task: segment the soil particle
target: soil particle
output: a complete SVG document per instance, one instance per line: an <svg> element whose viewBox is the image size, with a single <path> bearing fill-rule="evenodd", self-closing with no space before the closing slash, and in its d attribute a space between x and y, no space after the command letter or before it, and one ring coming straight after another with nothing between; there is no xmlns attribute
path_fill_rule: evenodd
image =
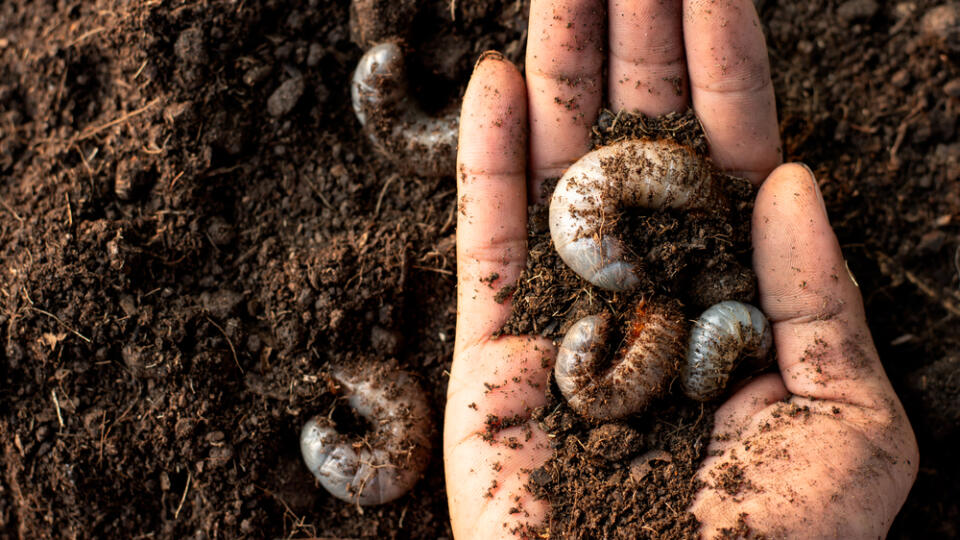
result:
<svg viewBox="0 0 960 540"><path fill-rule="evenodd" d="M866 20L872 18L879 10L879 4L874 0L848 0L840 4L836 11L839 18L848 23L860 20Z"/></svg>
<svg viewBox="0 0 960 540"><path fill-rule="evenodd" d="M629 426L621 424L605 424L591 431L585 449L592 454L610 461L617 462L636 452L642 443L642 436Z"/></svg>
<svg viewBox="0 0 960 540"><path fill-rule="evenodd" d="M270 74L273 68L269 65L258 65L248 69L244 74L242 80L248 86L255 86L266 79Z"/></svg>
<svg viewBox="0 0 960 540"><path fill-rule="evenodd" d="M267 109L270 115L277 117L285 115L291 111L300 99L305 89L305 84L302 77L294 77L283 82L269 97L267 103Z"/></svg>
<svg viewBox="0 0 960 540"><path fill-rule="evenodd" d="M948 49L954 51L960 51L960 2L951 2L933 8L925 13L921 21L921 29L924 34L939 41Z"/></svg>
<svg viewBox="0 0 960 540"><path fill-rule="evenodd" d="M176 41L174 47L174 51L177 57L186 62L194 64L205 64L208 60L208 56L204 40L203 29L196 27L192 27L181 32Z"/></svg>
<svg viewBox="0 0 960 540"><path fill-rule="evenodd" d="M417 14L417 2L413 0L352 0L350 8L350 16L349 23L351 40L364 49L376 43L392 37L406 37L414 18Z"/></svg>
<svg viewBox="0 0 960 540"><path fill-rule="evenodd" d="M951 97L956 98L960 98L960 79L954 79L949 81L945 84L943 89L946 94Z"/></svg>

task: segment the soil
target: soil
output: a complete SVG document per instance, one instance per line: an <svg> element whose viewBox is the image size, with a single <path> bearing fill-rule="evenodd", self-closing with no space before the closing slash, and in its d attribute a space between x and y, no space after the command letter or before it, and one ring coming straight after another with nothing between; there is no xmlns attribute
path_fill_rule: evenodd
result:
<svg viewBox="0 0 960 540"><path fill-rule="evenodd" d="M565 406L563 396L551 391L551 400L543 410L552 413L535 416L557 443L557 453L546 465L533 471L529 487L534 494L551 501L551 514L546 529L563 538L617 538L698 539L699 523L693 515L685 511L700 485L694 477L711 436L713 407L676 400L662 402L625 422L593 426Z"/></svg>
<svg viewBox="0 0 960 540"><path fill-rule="evenodd" d="M450 537L439 443L423 478L409 495L385 506L362 508L335 500L314 484L299 455L298 438L302 424L314 414L350 415L326 380L331 368L366 358L392 360L418 377L440 424L454 332L454 180L402 174L370 144L352 113L347 81L376 27L352 26L350 2L290 1L121 2L117 0L45 2L11 0L0 3L0 347L2 467L0 478L0 538L152 537L157 538ZM851 269L859 281L880 355L918 434L922 454L918 481L891 531L892 539L960 536L960 469L951 444L960 434L960 323L960 142L960 43L947 0L917 0L883 3L866 0L757 1L768 36L786 159L806 161L815 170ZM527 1L431 2L401 4L389 17L404 24L411 90L428 112L441 110L462 93L474 61L484 49L497 49L519 64L525 44ZM680 445L655 424L607 428L633 455L659 448L671 454L646 461L646 479L686 474L696 447ZM579 462L598 475L612 470L609 446L598 434ZM708 429L709 411L676 410L689 440ZM677 536L683 527L683 491L675 492ZM590 504L606 504L615 493L597 492Z"/></svg>

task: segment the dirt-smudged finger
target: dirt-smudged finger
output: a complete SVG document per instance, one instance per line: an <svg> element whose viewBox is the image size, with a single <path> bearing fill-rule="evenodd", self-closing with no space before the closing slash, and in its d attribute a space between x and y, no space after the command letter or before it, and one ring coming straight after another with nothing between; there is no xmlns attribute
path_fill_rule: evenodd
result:
<svg viewBox="0 0 960 540"><path fill-rule="evenodd" d="M590 148L590 129L596 118L601 104L605 7L599 0L533 0L530 10L529 40L526 57L526 69L530 115L531 149L531 198L535 200L540 198L540 185L543 179L558 176Z"/></svg>
<svg viewBox="0 0 960 540"><path fill-rule="evenodd" d="M775 100L765 39L752 0L684 0L683 28L690 79L692 103L709 142L712 157L724 169L747 178L758 186L781 161L781 147Z"/></svg>
<svg viewBox="0 0 960 540"><path fill-rule="evenodd" d="M609 10L609 60L608 79L609 99L613 110L639 111L651 117L685 109L689 98L682 25L682 5L681 1L645 0L611 0Z"/></svg>
<svg viewBox="0 0 960 540"><path fill-rule="evenodd" d="M487 53L479 61L467 89L462 110L457 172L458 194L457 256L458 260L458 303L457 346L458 350L491 336L503 323L510 311L510 303L502 292L515 282L524 264L526 255L526 129L527 121L524 83L517 68L497 53Z"/></svg>

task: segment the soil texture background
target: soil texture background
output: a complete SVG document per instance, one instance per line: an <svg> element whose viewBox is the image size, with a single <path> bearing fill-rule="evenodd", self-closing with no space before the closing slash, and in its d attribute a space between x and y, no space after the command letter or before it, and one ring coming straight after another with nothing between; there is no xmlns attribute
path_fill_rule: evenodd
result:
<svg viewBox="0 0 960 540"><path fill-rule="evenodd" d="M8 0L0 3L0 517L1 538L438 538L450 536L439 443L427 472L410 494L386 506L361 509L334 499L315 484L299 457L299 428L313 414L346 414L325 382L330 365L391 358L420 379L440 426L455 324L455 179L401 174L371 146L351 110L348 79L375 28L351 28L349 1L228 1ZM880 355L917 431L922 456L918 481L891 532L891 538L948 538L960 536L960 468L953 443L960 437L960 124L960 30L943 22L960 7L951 1L757 0L769 43L786 159L804 161L815 170L850 267L861 287ZM391 18L405 33L412 90L429 110L440 110L462 93L474 61L483 50L495 49L522 64L528 1L399 2Z"/></svg>

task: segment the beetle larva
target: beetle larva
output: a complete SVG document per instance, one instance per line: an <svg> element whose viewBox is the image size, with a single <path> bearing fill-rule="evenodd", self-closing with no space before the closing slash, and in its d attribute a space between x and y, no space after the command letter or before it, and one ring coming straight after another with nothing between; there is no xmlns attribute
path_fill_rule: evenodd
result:
<svg viewBox="0 0 960 540"><path fill-rule="evenodd" d="M622 209L632 207L656 209L718 209L725 206L725 199L717 187L709 166L690 149L670 141L628 140L599 148L587 154L568 169L557 184L550 203L549 220L552 239L560 256L572 270L595 286L614 291L630 290L641 283L635 263L628 260L626 248L616 229L617 218Z"/></svg>
<svg viewBox="0 0 960 540"><path fill-rule="evenodd" d="M641 300L636 306L622 346L614 356L614 362L604 370L601 366L610 332L610 316L606 314L588 316L576 322L566 333L559 349L555 366L555 378L562 393L572 408L581 415L598 420L608 420L620 418L642 411L654 399L662 395L679 369L687 337L686 323L676 304L654 300Z"/></svg>
<svg viewBox="0 0 960 540"><path fill-rule="evenodd" d="M726 386L732 371L738 362L745 357L763 358L767 354L772 344L772 332L766 316L756 307L736 301L723 301L707 309L695 323L691 331L685 361L681 371L681 381L686 396L699 401L707 401L720 395Z"/></svg>
<svg viewBox="0 0 960 540"><path fill-rule="evenodd" d="M377 367L364 366L348 370L336 370L332 378L341 385L349 405L373 427L363 439L342 435L331 420L319 416L311 418L302 428L300 441L301 451L306 465L327 491L341 500L362 505L382 504L397 499L412 488L428 464L432 445L433 425L425 395L419 385L405 372Z"/></svg>
<svg viewBox="0 0 960 540"><path fill-rule="evenodd" d="M452 108L440 116L432 117L426 114L409 94L405 63L401 47L395 42L385 42L370 48L360 60L352 78L351 93L354 112L366 132L376 147L407 172L424 176L453 176L455 172L459 121L459 108Z"/></svg>

